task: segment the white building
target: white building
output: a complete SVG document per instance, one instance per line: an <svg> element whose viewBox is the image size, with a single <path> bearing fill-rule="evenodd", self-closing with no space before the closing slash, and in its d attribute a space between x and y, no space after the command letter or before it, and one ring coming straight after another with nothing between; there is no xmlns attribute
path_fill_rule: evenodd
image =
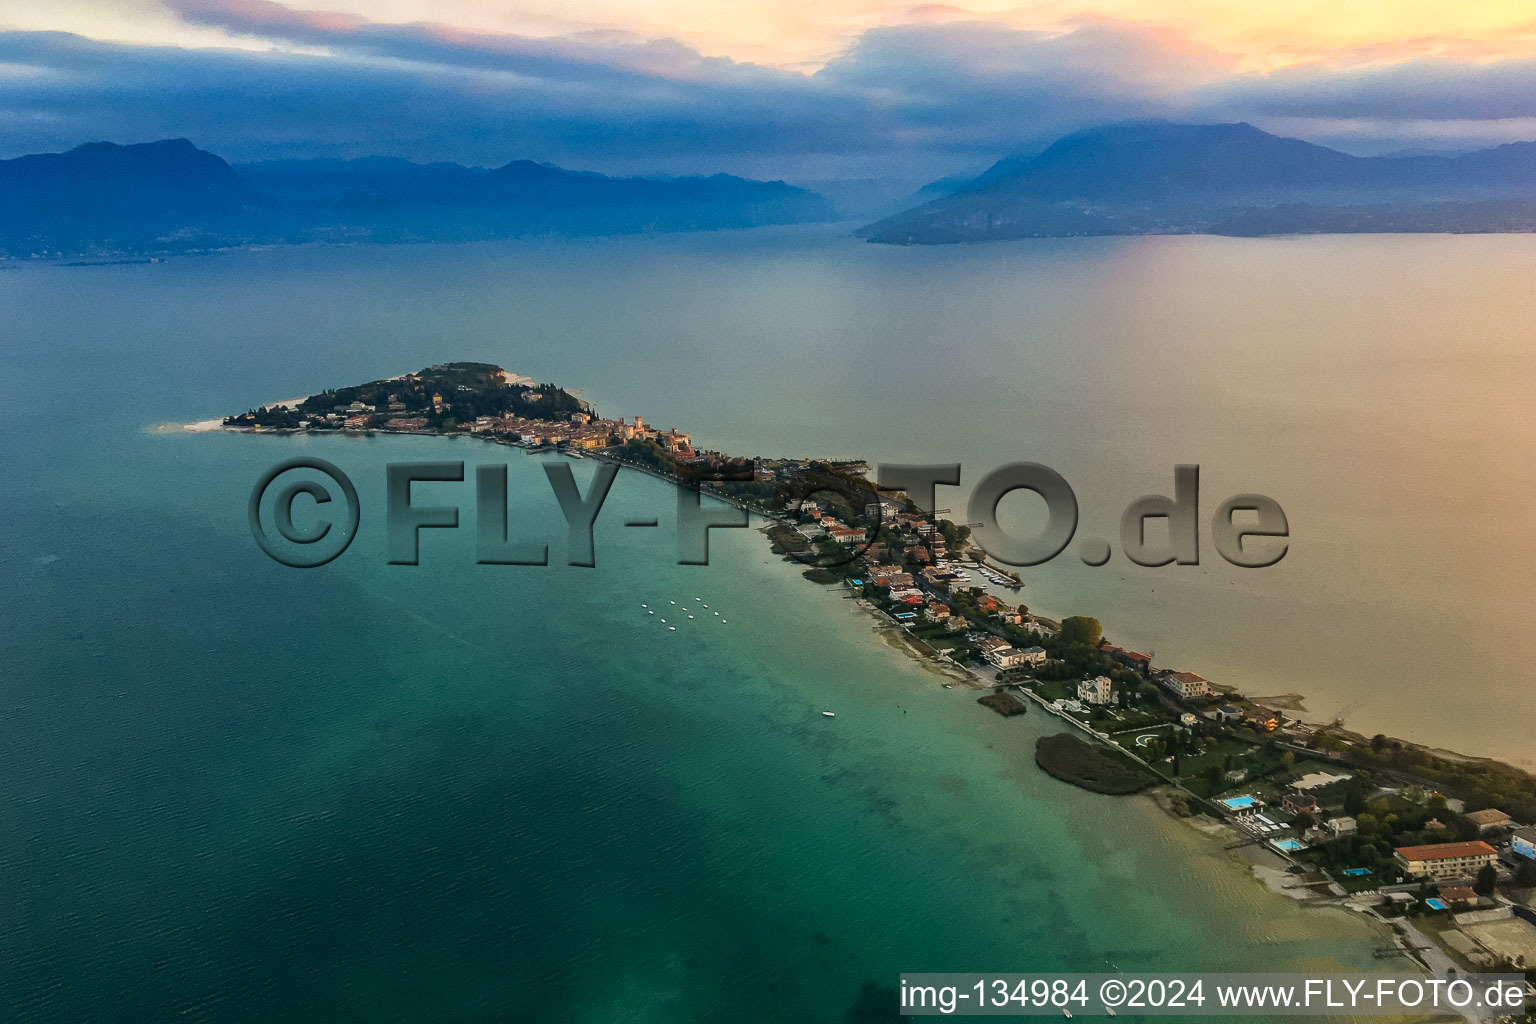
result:
<svg viewBox="0 0 1536 1024"><path fill-rule="evenodd" d="M1159 681L1162 686L1181 699L1189 699L1208 696L1210 691L1208 682L1202 677L1195 673L1187 672L1175 672L1163 677Z"/></svg>
<svg viewBox="0 0 1536 1024"><path fill-rule="evenodd" d="M1023 666L1029 663L1024 653L1010 646L994 647L984 653L984 658L1000 669L1009 669Z"/></svg>
<svg viewBox="0 0 1536 1024"><path fill-rule="evenodd" d="M1331 835L1336 838L1355 834L1357 830L1357 823L1355 818L1347 816L1342 816L1327 820L1324 826Z"/></svg>
<svg viewBox="0 0 1536 1024"><path fill-rule="evenodd" d="M1079 682L1077 689L1078 700L1091 705L1103 705L1111 703L1113 696L1111 680L1103 675Z"/></svg>

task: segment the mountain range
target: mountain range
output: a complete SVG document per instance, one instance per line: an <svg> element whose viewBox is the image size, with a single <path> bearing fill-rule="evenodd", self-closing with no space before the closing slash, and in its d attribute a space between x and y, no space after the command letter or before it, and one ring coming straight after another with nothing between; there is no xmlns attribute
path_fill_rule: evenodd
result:
<svg viewBox="0 0 1536 1024"><path fill-rule="evenodd" d="M837 214L822 195L778 181L756 181L728 175L662 178L614 177L519 159L492 169L382 157L257 162L233 166L184 139L129 145L95 142L64 152L0 160L0 256L160 253L237 245L341 241L462 241L532 235L577 236L734 228L834 220ZM1347 232L1536 232L1536 142L1522 142L1466 153L1360 157L1242 124L1195 125L1142 121L1107 125L1067 135L1037 154L1006 156L977 177L935 181L913 196L911 208L859 229L873 243L930 244L1051 236L1204 233L1235 235Z"/></svg>
<svg viewBox="0 0 1536 1024"><path fill-rule="evenodd" d="M418 164L395 158L263 162L234 166L182 139L137 144L88 143L64 153L32 155L0 161L0 253L11 255L151 253L258 243L267 244L318 241L457 241L528 235L592 235L746 227L833 219L832 209L819 195L779 182L756 181L722 174L707 177L617 178L520 160L489 170L448 163Z"/></svg>
<svg viewBox="0 0 1536 1024"><path fill-rule="evenodd" d="M936 183L915 199L939 190L945 194L859 230L870 242L928 244L1051 236L1186 233L1257 235L1281 233L1419 231L1536 231L1536 143L1516 143L1464 154L1358 157L1308 142L1272 135L1248 124L1191 125L1162 122L1126 122L1069 134L1034 156L1006 157L975 179L943 187Z"/></svg>

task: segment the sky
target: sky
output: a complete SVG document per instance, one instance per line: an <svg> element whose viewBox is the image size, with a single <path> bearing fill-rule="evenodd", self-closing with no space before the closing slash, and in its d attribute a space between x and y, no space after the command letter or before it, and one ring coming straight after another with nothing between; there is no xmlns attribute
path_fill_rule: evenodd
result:
<svg viewBox="0 0 1536 1024"><path fill-rule="evenodd" d="M85 143L184 137L231 160L381 154L491 166L521 157L613 173L736 173L800 181L843 178L927 178L978 171L1002 156L1039 149L1066 131L1129 118L1251 122L1265 129L1361 153L1474 147L1536 137L1536 4L1529 0L1059 0L913 4L855 0L307 0L0 0L0 158Z"/></svg>

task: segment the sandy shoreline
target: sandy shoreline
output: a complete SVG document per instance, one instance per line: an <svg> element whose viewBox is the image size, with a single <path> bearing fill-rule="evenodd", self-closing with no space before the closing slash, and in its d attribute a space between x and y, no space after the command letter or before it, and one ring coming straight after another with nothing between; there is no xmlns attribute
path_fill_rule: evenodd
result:
<svg viewBox="0 0 1536 1024"><path fill-rule="evenodd" d="M224 429L224 416L187 423L177 424L182 431L192 433L203 433ZM280 407L296 408L308 400L311 396L306 395L261 404L268 409Z"/></svg>

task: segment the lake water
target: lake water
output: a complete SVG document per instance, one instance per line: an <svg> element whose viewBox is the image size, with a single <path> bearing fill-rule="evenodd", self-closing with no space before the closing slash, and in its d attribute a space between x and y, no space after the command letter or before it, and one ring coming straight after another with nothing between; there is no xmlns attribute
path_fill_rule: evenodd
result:
<svg viewBox="0 0 1536 1024"><path fill-rule="evenodd" d="M1372 236L1250 240L1201 237L1061 240L940 248L872 247L821 228L568 243L265 252L146 266L0 271L9 342L0 421L10 431L132 428L157 419L190 419L455 358L477 358L580 388L602 411L692 431L700 442L736 453L846 455L886 461L962 462L962 488L940 490L941 504L960 509L984 472L1020 458L1048 464L1072 482L1082 508L1078 536L1117 539L1120 511L1140 494L1171 493L1174 464L1202 466L1202 565L1144 569L1118 555L1100 569L1081 564L1074 545L1048 565L1026 571L1025 600L1043 614L1095 614L1114 640L1253 695L1303 693L1310 716L1536 766L1528 722L1536 720L1536 639L1523 628L1536 611L1536 468L1536 342L1536 236ZM1284 506L1294 535L1286 559L1268 570L1239 570L1218 558L1203 527L1222 497L1257 490ZM1027 530L1038 514L1024 494L1004 500L1005 521ZM56 385L58 368L103 380Z"/></svg>
<svg viewBox="0 0 1536 1024"><path fill-rule="evenodd" d="M804 582L750 531L716 531L710 567L676 566L667 485L622 473L598 526L596 569L561 566L564 530L536 459L466 440L193 435L148 429L457 357L578 386L606 414L640 415L729 451L964 462L967 484L1005 460L1042 460L1075 484L1086 535L1112 536L1121 505L1169 486L1174 462L1200 462L1208 495L1262 490L1288 509L1294 549L1274 570L1242 571L1205 556L1200 567L1085 566L1066 557L1025 575L1037 610L1098 614L1113 638L1256 693L1301 690L1320 715L1529 762L1530 535L1529 280L1536 239L1075 240L943 250L880 249L817 230L664 239L247 253L158 265L0 270L6 373L0 376L0 572L7 583L0 604L0 989L18 1020L672 1020L881 1020L881 996L902 970L1376 967L1364 926L1275 898L1146 801L1099 798L1047 780L1031 763L1042 715L1002 721L885 645L847 601ZM420 567L386 566L379 506L387 461L510 459L515 521L551 540L552 567L477 567L469 529L428 533ZM266 560L248 536L244 500L263 469L295 453L329 458L356 479L365 510L357 543L329 567L301 573ZM640 606L711 605L669 632ZM433 484L421 498L468 503L469 485ZM661 515L657 531L623 530L629 516Z"/></svg>

